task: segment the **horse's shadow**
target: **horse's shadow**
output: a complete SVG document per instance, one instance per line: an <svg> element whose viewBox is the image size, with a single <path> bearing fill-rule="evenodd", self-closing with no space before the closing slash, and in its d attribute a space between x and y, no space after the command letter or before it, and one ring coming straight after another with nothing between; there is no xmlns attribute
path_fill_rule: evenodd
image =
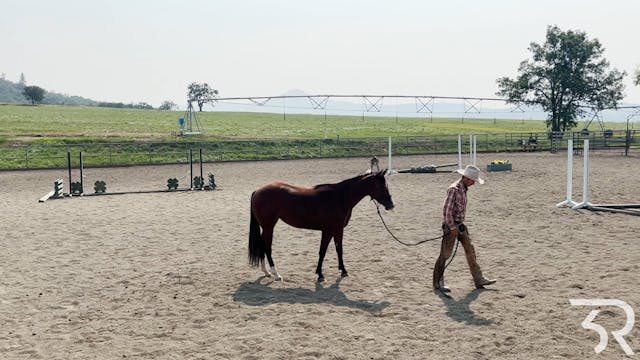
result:
<svg viewBox="0 0 640 360"><path fill-rule="evenodd" d="M464 298L457 300L447 294L442 293L438 290L434 290L439 296L447 308L447 315L454 320L468 325L485 326L493 324L495 322L490 319L486 319L478 318L476 314L470 309L470 304L477 299L480 294L484 291L497 291L490 289L476 289L467 294Z"/></svg>
<svg viewBox="0 0 640 360"><path fill-rule="evenodd" d="M262 283L265 277L261 277L255 281L241 284L233 296L234 301L253 306L261 306L269 304L283 303L294 304L318 304L323 303L356 309L372 313L379 313L391 304L387 301L353 300L348 298L340 289L339 286L342 278L338 278L335 283L325 288L321 283L316 283L315 290L304 288L275 288Z"/></svg>

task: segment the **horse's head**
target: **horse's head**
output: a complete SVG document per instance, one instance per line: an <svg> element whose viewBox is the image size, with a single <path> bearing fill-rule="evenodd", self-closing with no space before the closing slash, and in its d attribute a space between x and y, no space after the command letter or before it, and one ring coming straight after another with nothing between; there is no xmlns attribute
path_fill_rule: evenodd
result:
<svg viewBox="0 0 640 360"><path fill-rule="evenodd" d="M393 202L387 186L385 175L387 171L387 168L376 173L371 175L373 179L373 186L371 190L370 196L375 200L384 206L386 210L390 210L394 208Z"/></svg>

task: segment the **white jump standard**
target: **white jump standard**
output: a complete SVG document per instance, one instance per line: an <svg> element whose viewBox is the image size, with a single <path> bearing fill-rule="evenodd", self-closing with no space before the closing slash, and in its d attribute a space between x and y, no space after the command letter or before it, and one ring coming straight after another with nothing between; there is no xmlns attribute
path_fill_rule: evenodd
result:
<svg viewBox="0 0 640 360"><path fill-rule="evenodd" d="M589 140L585 138L583 145L583 198L582 202L576 204L571 208L575 210L583 208L588 208L593 205L588 201L589 193Z"/></svg>
<svg viewBox="0 0 640 360"><path fill-rule="evenodd" d="M569 138L567 146L567 199L557 204L556 207L570 207L575 210L580 209L585 209L593 211L602 211L640 216L640 204L593 204L589 202L589 140L585 138L583 148L583 197L581 203L576 203L572 198L573 159L573 141Z"/></svg>
<svg viewBox="0 0 640 360"><path fill-rule="evenodd" d="M557 204L556 207L572 207L577 204L572 199L572 195L573 163L573 140L569 138L567 146L567 171L566 190L567 188L566 195L566 200Z"/></svg>

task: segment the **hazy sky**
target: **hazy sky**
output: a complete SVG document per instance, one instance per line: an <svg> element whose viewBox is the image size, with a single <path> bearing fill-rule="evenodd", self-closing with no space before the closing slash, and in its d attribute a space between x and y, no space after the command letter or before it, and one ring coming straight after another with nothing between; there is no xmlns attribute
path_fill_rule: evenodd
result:
<svg viewBox="0 0 640 360"><path fill-rule="evenodd" d="M640 103L640 87L633 85L631 76L640 63L639 0L550 0L484 1L472 0L413 1L335 0L313 1L295 0L112 0L99 2L83 0L3 0L0 9L0 73L5 73L8 80L17 81L20 73L24 73L28 84L40 86L48 90L106 101L147 102L157 107L163 100L172 100L184 108L187 84L207 82L223 96L274 96L296 88L311 94L383 94L486 97L495 97L497 77L515 75L519 62L530 57L529 42L543 43L547 25L557 25L563 30L583 30L591 38L599 39L612 66L629 74L625 79L625 102Z"/></svg>

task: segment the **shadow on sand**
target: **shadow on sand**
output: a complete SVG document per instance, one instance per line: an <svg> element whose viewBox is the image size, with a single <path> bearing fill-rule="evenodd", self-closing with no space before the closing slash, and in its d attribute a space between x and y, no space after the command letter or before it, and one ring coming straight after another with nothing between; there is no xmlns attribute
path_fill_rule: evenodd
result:
<svg viewBox="0 0 640 360"><path fill-rule="evenodd" d="M338 278L335 283L325 288L321 283L316 283L315 290L304 288L273 288L261 282L266 277L262 277L253 282L242 283L233 296L234 301L253 306L261 306L269 304L285 303L294 304L319 304L323 303L338 306L351 308L373 313L379 313L391 304L387 301L351 300L339 289L341 278Z"/></svg>
<svg viewBox="0 0 640 360"><path fill-rule="evenodd" d="M490 319L486 319L478 318L476 314L470 309L470 304L477 299L480 293L487 291L498 291L491 289L475 289L469 293L463 298L459 300L455 300L452 296L443 293L437 290L433 290L440 298L446 306L447 310L446 314L453 320L469 325L484 326L490 325L494 323L494 321Z"/></svg>

